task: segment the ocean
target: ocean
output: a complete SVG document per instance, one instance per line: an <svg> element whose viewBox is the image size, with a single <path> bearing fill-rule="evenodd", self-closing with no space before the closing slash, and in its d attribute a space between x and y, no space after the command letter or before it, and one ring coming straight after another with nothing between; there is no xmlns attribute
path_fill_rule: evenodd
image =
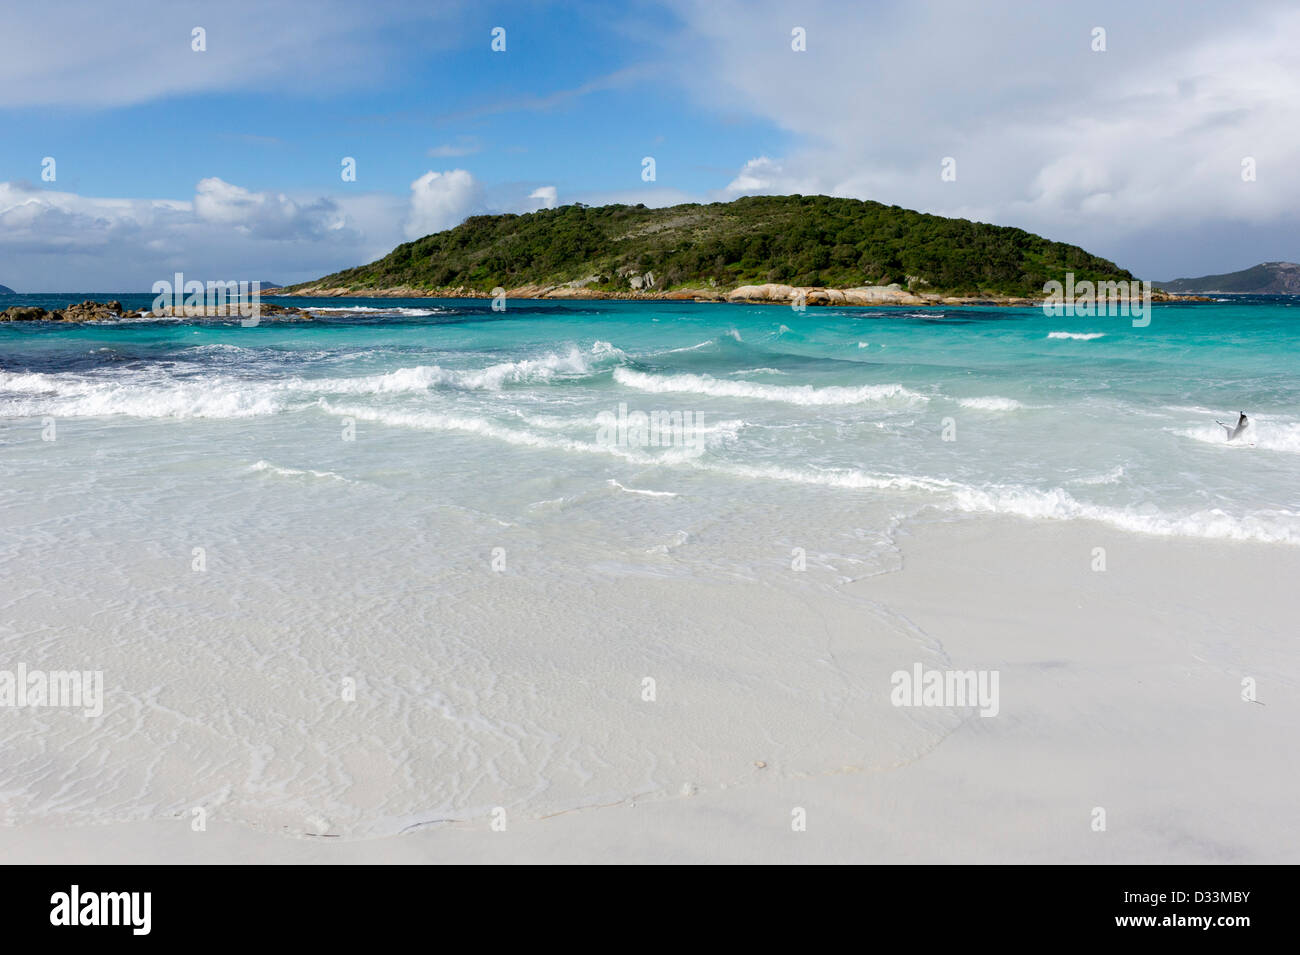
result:
<svg viewBox="0 0 1300 955"><path fill-rule="evenodd" d="M863 765L891 765L925 750L951 728L943 714L872 710L887 729L846 728L840 717L864 695L824 662L845 648L818 644L815 610L854 582L899 569L898 530L911 524L974 523L1004 516L1093 526L1104 542L1130 535L1199 541L1207 547L1300 546L1300 298L1254 298L1156 305L1146 328L1119 317L1048 317L1036 308L837 309L678 303L511 301L498 313L487 300L267 299L313 309L319 321L132 320L97 325L0 324L0 642L30 666L102 668L109 701L102 721L38 710L0 730L13 769L0 800L8 823L37 818L71 823L186 815L196 805L251 826L297 834L380 835L517 806L534 813L724 783L737 771L719 752L813 766L826 752L853 746ZM897 664L943 650L883 605L857 599L865 629L898 647ZM734 694L707 745L688 706L645 724L646 686L680 702L690 692ZM764 620L738 596L774 587L812 608L807 619ZM87 293L5 299L52 308L90 297L147 309L152 296ZM784 627L792 656L747 636L766 626ZM1233 423L1244 410L1253 427L1230 445L1216 419Z"/></svg>

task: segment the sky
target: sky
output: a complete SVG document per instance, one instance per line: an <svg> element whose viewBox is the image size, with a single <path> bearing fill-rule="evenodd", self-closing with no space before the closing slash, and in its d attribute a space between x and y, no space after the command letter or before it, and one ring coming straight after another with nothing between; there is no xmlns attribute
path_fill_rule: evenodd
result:
<svg viewBox="0 0 1300 955"><path fill-rule="evenodd" d="M1300 1L1046 3L1015 0L866 0L790 3L750 0L567 2L139 0L46 0L6 8L0 39L0 283L21 291L142 291L180 271L200 280L302 281L379 258L398 244L483 213L522 212L565 204L716 202L753 194L825 193L1023 228L1079 245L1151 280L1233 271L1264 261L1300 259Z"/></svg>

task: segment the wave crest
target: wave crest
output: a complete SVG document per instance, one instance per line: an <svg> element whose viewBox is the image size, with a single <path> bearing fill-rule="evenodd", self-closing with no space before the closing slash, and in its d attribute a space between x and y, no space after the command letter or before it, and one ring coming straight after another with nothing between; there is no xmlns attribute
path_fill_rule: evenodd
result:
<svg viewBox="0 0 1300 955"><path fill-rule="evenodd" d="M620 367L614 370L613 379L624 386L651 393L690 393L718 397L750 398L808 406L829 405L850 405L896 399L912 402L926 402L928 398L911 391L900 384L816 387L809 385L794 386L776 385L744 381L729 381L695 374L655 375Z"/></svg>

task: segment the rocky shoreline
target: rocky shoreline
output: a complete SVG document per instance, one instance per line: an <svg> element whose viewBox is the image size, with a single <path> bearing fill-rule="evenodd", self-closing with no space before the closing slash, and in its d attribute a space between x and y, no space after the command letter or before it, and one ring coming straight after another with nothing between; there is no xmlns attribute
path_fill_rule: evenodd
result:
<svg viewBox="0 0 1300 955"><path fill-rule="evenodd" d="M86 300L80 303L71 303L63 309L49 310L34 306L13 306L0 312L0 322L45 321L49 322L80 323L154 317L163 318L175 317L194 318L241 318L236 306L205 308L194 314L182 308L180 316L171 308L162 309L156 314L148 310L125 309L120 301L114 300L104 303ZM263 302L258 304L259 317L279 321L311 320L310 312L297 307Z"/></svg>
<svg viewBox="0 0 1300 955"><path fill-rule="evenodd" d="M801 303L810 306L974 306L1040 307L1045 299L994 295L965 297L907 290L898 284L849 288L799 287L780 284L747 285L728 290L713 288L688 288L657 292L631 290L611 292L566 284L549 286L527 285L505 291L507 299L608 300L647 301L687 301L703 303L731 303L791 305ZM464 287L430 289L406 287L363 290L317 285L307 285L276 293L284 297L449 298L491 299L492 293ZM1152 290L1152 301L1211 301L1209 297L1168 293L1161 290Z"/></svg>
<svg viewBox="0 0 1300 955"><path fill-rule="evenodd" d="M872 307L907 306L964 306L1041 307L1044 299L1006 296L961 297L912 292L895 285L840 289L769 284L742 286L729 291L714 289L681 289L663 292L632 291L613 293L572 286L522 286L505 292L508 299L675 301L786 305ZM87 300L54 310L19 305L0 311L0 322L37 321L75 323L156 318L242 318L235 307L207 308L195 313L167 308L155 313L145 310L124 308L120 301L99 302ZM492 299L492 294L469 288L424 289L400 288L361 291L310 285L280 294L284 296L335 298L354 297L377 298L451 298ZM259 317L273 321L311 321L313 316L309 308L260 302ZM1187 301L1212 301L1208 296L1168 293L1157 289L1151 294L1154 302Z"/></svg>

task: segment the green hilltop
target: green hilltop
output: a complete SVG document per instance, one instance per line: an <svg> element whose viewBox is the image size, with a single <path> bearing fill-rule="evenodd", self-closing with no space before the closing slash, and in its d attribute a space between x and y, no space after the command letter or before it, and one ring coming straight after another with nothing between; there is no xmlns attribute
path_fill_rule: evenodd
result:
<svg viewBox="0 0 1300 955"><path fill-rule="evenodd" d="M576 285L595 292L625 293L648 272L654 276L654 292L708 287L721 290L762 283L841 288L899 283L915 289L957 295L1040 295L1045 282L1072 270L1077 280L1133 280L1131 273L1078 247L1049 240L1020 229L920 213L871 201L797 195L740 198L728 203L686 204L663 208L622 205L594 207L576 204L531 213L473 216L457 227L403 244L380 260L285 289L326 288L361 294L399 288L431 292L458 289L488 293L496 287Z"/></svg>

